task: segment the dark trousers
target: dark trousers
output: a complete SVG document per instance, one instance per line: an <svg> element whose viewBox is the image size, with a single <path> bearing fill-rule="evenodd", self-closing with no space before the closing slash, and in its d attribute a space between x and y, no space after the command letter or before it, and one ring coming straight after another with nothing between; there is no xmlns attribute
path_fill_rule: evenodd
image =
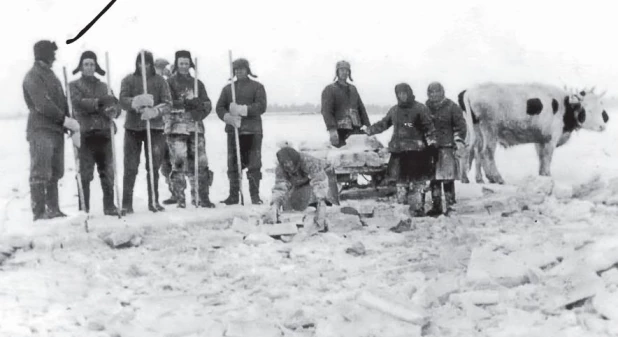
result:
<svg viewBox="0 0 618 337"><path fill-rule="evenodd" d="M146 130L136 131L126 129L124 137L124 166L123 189L123 207L132 205L133 190L138 170L142 148L144 149L147 177L149 205L151 204L150 185L150 171L148 163L149 154L147 148L147 134ZM158 202L158 187L159 171L163 158L166 145L166 139L163 130L151 130L152 161L154 174L154 187L153 187L155 202Z"/></svg>
<svg viewBox="0 0 618 337"><path fill-rule="evenodd" d="M261 154L262 142L263 134L239 134L241 162L241 169L247 169L247 178L249 182L250 190L252 196L256 191L259 195L259 182L261 179L261 166L262 168ZM239 176L236 152L236 143L234 133L227 133L228 165L227 174L230 181L230 189L241 188L238 186Z"/></svg>
<svg viewBox="0 0 618 337"><path fill-rule="evenodd" d="M112 144L109 131L105 130L97 133L82 134L79 154L80 158L80 171L84 193L86 211L89 210L90 183L94 177L94 169L96 165L100 180L103 193L103 201L104 209L114 209L114 193L113 195L114 175Z"/></svg>
<svg viewBox="0 0 618 337"><path fill-rule="evenodd" d="M42 218L46 211L59 212L58 188L57 184L64 174L64 141L63 134L43 129L31 134L28 139L29 141L30 163L30 175L29 179L31 196L31 206L35 220Z"/></svg>
<svg viewBox="0 0 618 337"><path fill-rule="evenodd" d="M30 136L29 142L30 154L30 176L29 178L30 184L47 183L55 183L63 177L64 173L64 139L62 134L45 130L39 130Z"/></svg>

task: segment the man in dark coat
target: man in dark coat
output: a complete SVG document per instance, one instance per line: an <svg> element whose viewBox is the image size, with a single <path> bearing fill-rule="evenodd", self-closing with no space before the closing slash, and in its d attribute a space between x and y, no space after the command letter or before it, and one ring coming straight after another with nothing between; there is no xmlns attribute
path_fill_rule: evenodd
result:
<svg viewBox="0 0 618 337"><path fill-rule="evenodd" d="M199 200L199 207L215 208L209 197L209 188L212 181L212 172L209 170L205 147L205 133L203 121L212 110L212 105L203 83L198 80L198 92L196 97L194 92L195 78L190 75L190 68L195 68L189 51L183 50L175 52L174 72L168 81L172 98L172 111L164 116L166 137L172 165L172 169L169 178L173 193L173 197L176 201L179 208L186 208L185 195L186 182L185 175L189 178L192 189L193 205ZM199 192L196 196L194 180L194 163L196 152L198 156L198 178ZM197 131L198 139L196 144L195 135Z"/></svg>
<svg viewBox="0 0 618 337"><path fill-rule="evenodd" d="M140 157L143 145L146 162L148 193L148 209L153 212L163 211L164 209L159 203L158 184L160 168L166 145L162 115L169 112L171 104L171 97L169 87L165 79L155 72L152 52L145 51L146 76L147 80L147 94L144 94L141 66L141 54L136 55L135 72L128 75L121 81L120 103L122 108L127 111L125 123L124 150L124 167L122 213L127 214L133 213L133 191L140 161ZM148 163L146 120L150 120L152 160L154 175L154 186L150 186L150 169Z"/></svg>
<svg viewBox="0 0 618 337"><path fill-rule="evenodd" d="M408 203L411 215L416 216L424 216L423 193L427 182L431 177L431 153L436 151L436 141L435 130L431 118L429 109L421 103L416 101L411 87L405 83L400 83L395 88L398 104L392 107L383 119L367 128L362 127L368 135L374 135L382 132L393 126L394 128L391 140L388 145L391 156L389 167L392 171L391 174L397 178L397 201L402 204Z"/></svg>
<svg viewBox="0 0 618 337"><path fill-rule="evenodd" d="M267 101L264 85L248 77L258 77L252 74L249 63L246 59L238 59L233 62L233 68L236 79L234 83L236 103L232 101L231 84L226 85L222 91L216 106L217 116L226 123L228 161L229 197L221 202L230 205L240 203L239 193L240 189L238 169L234 128L238 128L239 136L241 161L242 169L247 168L247 177L249 184L251 200L253 204L262 204L259 194L260 181L262 177L261 170L262 164L261 157L263 132L261 115L266 111Z"/></svg>
<svg viewBox="0 0 618 337"><path fill-rule="evenodd" d="M67 216L59 209L58 190L58 180L62 178L64 173L64 141L63 134L67 129L79 136L80 128L79 123L74 119L69 117L68 104L60 81L51 69L55 59L57 47L53 41L41 40L34 45L35 63L25 76L22 87L25 101L29 111L27 126L26 137L29 143L31 165L29 178L31 197L31 204L34 220L46 219Z"/></svg>
<svg viewBox="0 0 618 337"><path fill-rule="evenodd" d="M369 120L365 107L355 86L347 82L348 78L352 81L351 74L351 65L346 61L339 61L336 65L336 73L335 82L327 86L322 93L322 101L321 105L322 113L326 127L329 133L331 144L336 147L340 147L346 144L345 140L352 134L362 134L361 127L371 125Z"/></svg>
<svg viewBox="0 0 618 337"><path fill-rule="evenodd" d="M86 213L90 208L90 184L94 176L94 167L96 163L100 179L103 195L104 215L118 215L118 210L114 202L114 176L112 143L110 129L112 124L116 133L116 127L112 119L119 117L121 111L118 100L115 96L108 94L108 86L96 77L95 73L104 76L106 72L98 65L96 53L88 50L81 55L79 63L73 74L82 73L81 78L71 82L69 86L71 91L71 98L75 116L81 126L81 145L79 153L80 163L80 168Z"/></svg>
<svg viewBox="0 0 618 337"><path fill-rule="evenodd" d="M445 97L445 92L443 86L437 82L433 82L428 87L428 98L427 105L431 111L432 120L436 129L438 148L437 156L434 158L435 174L430 184L432 195L432 208L427 214L431 216L436 216L443 213L442 204L442 185L444 189L447 216L453 211L453 206L456 202L455 195L455 187L454 180L458 179L458 161L455 155L465 149L465 142L467 131L466 123L461 110L457 104L451 100Z"/></svg>

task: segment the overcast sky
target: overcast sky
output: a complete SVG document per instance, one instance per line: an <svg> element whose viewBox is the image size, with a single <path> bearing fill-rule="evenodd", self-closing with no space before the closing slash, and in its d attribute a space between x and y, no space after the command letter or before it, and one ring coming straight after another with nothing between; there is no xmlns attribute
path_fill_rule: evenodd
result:
<svg viewBox="0 0 618 337"><path fill-rule="evenodd" d="M448 96L455 97L463 88L485 81L540 81L557 85L584 86L597 85L613 94L618 92L617 5L612 1L544 1L540 0L496 1L368 1L316 0L312 1L254 0L179 0L167 1L145 0L120 0L77 42L67 46L64 41L73 37L108 4L109 0L3 0L0 9L4 16L0 23L3 34L3 49L0 59L6 70L0 73L2 100L0 114L10 114L25 110L21 85L24 76L33 63L32 45L39 39L53 39L60 47L54 69L62 80L62 66L66 66L70 76L84 50L95 50L104 68L104 51L110 52L112 86L118 94L121 79L132 70L137 53L142 48L151 50L156 57L166 57L172 62L175 50L187 49L199 58L200 75L212 100L216 100L229 75L227 52L231 48L235 57L246 57L266 88L270 104L319 103L321 91L333 79L335 62L343 58L352 63L352 75L365 103L390 104L395 103L394 86L400 82L409 82L418 98L425 101L427 83L437 79L445 84Z"/></svg>

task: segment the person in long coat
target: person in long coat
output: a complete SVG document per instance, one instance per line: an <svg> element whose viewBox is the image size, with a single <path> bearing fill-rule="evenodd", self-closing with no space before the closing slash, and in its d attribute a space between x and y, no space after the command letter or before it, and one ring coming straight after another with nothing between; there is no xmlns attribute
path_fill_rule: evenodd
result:
<svg viewBox="0 0 618 337"><path fill-rule="evenodd" d="M463 113L457 104L451 100L445 97L445 91L443 86L437 82L433 82L428 87L427 95L428 99L426 103L427 107L431 110L431 115L436 132L438 150L434 159L435 173L430 185L432 196L432 208L427 214L431 216L443 215L442 198L442 187L444 187L446 214L450 214L454 210L453 206L456 202L455 193L455 185L454 181L458 179L458 162L457 157L459 153L465 149L465 142L467 130Z"/></svg>
<svg viewBox="0 0 618 337"><path fill-rule="evenodd" d="M362 129L369 135L374 135L382 132L393 126L394 130L388 147L391 154L389 165L390 174L397 179L397 202L403 204L408 203L411 215L417 217L424 216L423 194L426 184L431 178L432 169L431 162L432 153L436 152L435 147L436 143L434 126L432 122L429 109L423 104L417 101L410 86L404 82L395 87L398 104L392 107L383 119L367 128Z"/></svg>

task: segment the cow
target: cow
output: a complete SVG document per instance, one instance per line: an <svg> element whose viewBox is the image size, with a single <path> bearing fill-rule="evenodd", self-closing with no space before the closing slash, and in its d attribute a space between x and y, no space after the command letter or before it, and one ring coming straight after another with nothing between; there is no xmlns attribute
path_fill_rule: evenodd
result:
<svg viewBox="0 0 618 337"><path fill-rule="evenodd" d="M504 180L497 169L494 156L498 143L506 148L521 144L534 143L540 161L539 172L540 176L549 176L552 157L555 148L564 145L570 138L573 132L582 129L603 132L606 128L609 117L603 106L602 95L594 94L594 89L570 92L555 86L537 83L527 84L485 83L459 93L459 104L472 118L475 140L467 144L466 154L460 163L463 182L468 182L467 173L472 159L477 159L477 181L482 181L481 166L490 183L504 184Z"/></svg>

